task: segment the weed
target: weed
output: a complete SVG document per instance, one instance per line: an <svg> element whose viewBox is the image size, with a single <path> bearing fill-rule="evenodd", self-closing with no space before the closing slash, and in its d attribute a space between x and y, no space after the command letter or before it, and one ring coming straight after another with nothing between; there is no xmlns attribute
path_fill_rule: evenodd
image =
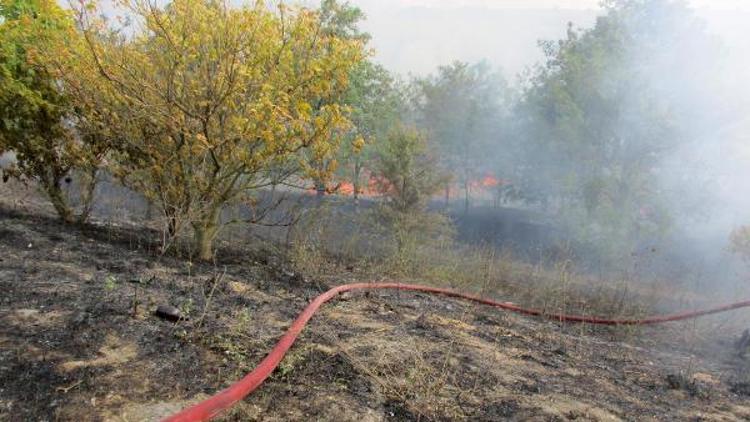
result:
<svg viewBox="0 0 750 422"><path fill-rule="evenodd" d="M117 281L116 277L110 274L104 278L104 288L108 291L112 291L116 289L117 287Z"/></svg>

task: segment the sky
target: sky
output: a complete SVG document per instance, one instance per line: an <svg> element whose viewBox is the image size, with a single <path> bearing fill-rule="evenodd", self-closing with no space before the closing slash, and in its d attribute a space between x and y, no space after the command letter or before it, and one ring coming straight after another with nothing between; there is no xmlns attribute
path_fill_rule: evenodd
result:
<svg viewBox="0 0 750 422"><path fill-rule="evenodd" d="M522 71L544 59L537 43L541 40L552 40L564 37L569 21L577 27L585 28L593 25L597 15L601 13L600 0L340 0L356 5L364 11L366 18L361 27L372 35L371 45L375 52L375 60L393 72L403 76L414 75L422 76L432 72L439 66L458 60L471 63L486 60L492 66L502 71L512 83ZM750 31L747 24L750 19L750 0L684 0L697 9L699 15L704 16L713 32L735 44L730 48L737 57L750 57ZM317 6L321 0L269 0ZM250 3L254 0L230 0L233 4ZM100 0L108 11L107 4L114 0ZM58 0L64 5L70 0Z"/></svg>
<svg viewBox="0 0 750 422"><path fill-rule="evenodd" d="M591 27L600 11L599 0L349 0L365 12L367 19L361 26L371 34L377 61L396 73L422 75L432 72L438 66L456 60L471 62L486 60L493 66L501 69L511 81L518 73L542 59L541 51L537 46L539 40L563 38L569 21L578 27ZM689 0L690 5L696 8L698 14L706 19L709 30L730 41L733 54L750 56L750 37L746 28L750 15L750 0Z"/></svg>

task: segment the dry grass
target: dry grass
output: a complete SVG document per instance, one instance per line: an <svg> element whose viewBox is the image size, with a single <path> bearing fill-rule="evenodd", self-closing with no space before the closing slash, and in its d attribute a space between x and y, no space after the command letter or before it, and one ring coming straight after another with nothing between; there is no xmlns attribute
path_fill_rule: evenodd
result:
<svg viewBox="0 0 750 422"><path fill-rule="evenodd" d="M380 292L367 296L357 294L326 306L264 387L229 413L225 420L432 420L489 420L541 418L611 420L656 408L670 419L683 419L707 413L724 413L727 420L737 420L750 413L738 407L735 395L750 379L750 370L729 373L725 366L712 366L716 356L727 356L731 345L716 343L734 338L737 321L746 323L749 314L718 317L642 331L624 328L603 330L583 324L566 325L523 318L449 300L417 295ZM411 255L395 259L388 245L368 243L382 238L362 213L345 222L346 214L331 213L323 219L311 219L315 224L298 226L290 239L286 257L265 256L262 266L250 255L238 261L218 287L210 282L224 269L192 267L189 262L166 257L170 271L143 270L141 248L131 242L116 250L112 236L101 236L100 248L111 248L96 259L122 261L122 250L135 264L124 267L146 280L152 276L171 281L144 287L144 291L184 306L192 297L191 322L165 328L143 314L125 326L131 330L151 327L139 346L158 349L171 342L194 353L181 360L182 353L148 353L159 367L172 360L174 368L190 368L196 380L210 380L208 392L244 375L263 357L297 313L321 287L316 282L338 283L387 277L451 287L554 312L634 318L666 306L685 307L697 302L690 297L669 298L670 288L635 283L624 276L608 280L583 276L568 260L536 265L520 262L508 252L482 247L463 247L450 242L424 242L407 251ZM140 387L154 399L132 398L132 387L112 381L112 390L134 402L119 407L122 400L108 404L114 418L138 411L168 412L198 396L193 393L167 394L156 386ZM100 291L99 300L130 318L130 288ZM104 339L96 345L75 369L110 370L94 363L115 348ZM49 250L24 250L25 243L15 252L35 253L34 265L46 264L51 273L58 272L58 257ZM150 376L155 373L148 360L113 361L113 370L131 374L133 366ZM67 394L89 394L88 385L65 381L61 388L73 387ZM277 274L288 266L305 277L293 283ZM229 237L221 245L241 248L246 240ZM91 293L91 282L71 269L70 273ZM91 265L92 252L75 255L82 265ZM32 243L56 248L40 234ZM70 404L69 416L84 412ZM183 379L185 370L165 375ZM75 243L74 234L64 237Z"/></svg>
<svg viewBox="0 0 750 422"><path fill-rule="evenodd" d="M373 242L365 236L375 230L368 226L374 224L361 219L345 221L346 216L339 215L332 219L329 210L319 210L321 217L313 219L321 224L299 227L290 245L288 256L297 271L316 277L332 277L347 272L353 272L353 277L360 279L381 279L388 278L425 283L512 301L550 313L573 313L585 315L598 315L619 318L637 318L655 310L667 296L667 292L657 292L654 284L648 285L636 283L631 280L595 280L576 271L571 259L550 263L529 264L516 259L510 251L487 247L476 247L458 244L445 238L421 243L406 251L396 252L396 248L380 245L363 252L362 242Z"/></svg>

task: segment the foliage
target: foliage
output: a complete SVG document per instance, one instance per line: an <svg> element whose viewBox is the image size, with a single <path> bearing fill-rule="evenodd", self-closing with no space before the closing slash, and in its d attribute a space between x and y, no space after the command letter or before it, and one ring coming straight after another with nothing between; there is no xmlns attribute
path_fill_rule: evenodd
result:
<svg viewBox="0 0 750 422"><path fill-rule="evenodd" d="M447 183L448 178L436 168L435 159L428 154L426 139L422 133L415 129L399 125L394 127L379 148L376 175L380 191L386 199L378 211L384 222L385 226L396 241L397 258L404 259L420 244L429 239L450 234L450 222L440 214L428 212L427 205L432 196Z"/></svg>
<svg viewBox="0 0 750 422"><path fill-rule="evenodd" d="M702 52L710 51L710 40L684 6L672 1L606 1L607 14L598 19L593 29L582 31L569 27L566 38L557 42L542 42L547 62L535 70L526 81L526 90L518 111L525 139L523 187L550 205L554 204L581 240L594 245L612 258L630 250L641 240L658 236L670 227L670 219L662 186L655 183L669 153L690 141L691 135L685 131L698 117L683 106L700 98L701 92L689 92L684 86L700 86L699 77L674 67L680 57L691 57L677 47L683 44L699 47ZM667 73L681 84L673 85L656 77Z"/></svg>
<svg viewBox="0 0 750 422"><path fill-rule="evenodd" d="M362 41L324 33L317 11L281 5L276 13L264 2L236 8L223 1L176 0L161 8L144 0L131 0L122 2L138 25L132 28L108 24L86 8L77 10L79 24L83 29L88 47L77 56L88 82L75 93L105 112L109 132L119 140L114 171L123 181L160 205L169 222L169 232L175 234L186 219L191 225L201 259L212 258L212 243L222 226L220 211L228 204L253 201L253 194L262 187L280 184L293 178L327 179L333 168L312 166L302 153L319 163L337 151L337 137L332 135L347 126L342 105L330 100L345 91L351 69L363 58Z"/></svg>
<svg viewBox="0 0 750 422"><path fill-rule="evenodd" d="M361 9L352 5L346 1L342 2L338 0L323 0L320 7L319 16L321 28L326 35L349 40L358 40L365 44L370 38L370 34L363 32L359 28L359 24L365 17Z"/></svg>
<svg viewBox="0 0 750 422"><path fill-rule="evenodd" d="M386 204L395 211L402 213L424 211L428 201L442 186L447 178L435 169L435 159L428 154L426 141L424 135L416 129L398 125L392 129L378 151L378 160L377 175L380 191L386 198Z"/></svg>
<svg viewBox="0 0 750 422"><path fill-rule="evenodd" d="M359 41L364 45L370 40L370 34L360 31L358 26L364 15L361 9L345 1L333 0L323 0L321 4L319 16L322 33L327 35L353 41ZM352 121L353 125L343 130L332 133L342 145L341 149L337 153L323 157L308 154L308 160L313 168L328 169L335 171L340 168L341 162L355 161L364 146L364 139L357 134L356 126L358 122ZM371 63L365 60L359 63L351 69L346 90L339 90L339 96L324 98L319 98L313 102L316 108L320 108L334 102L345 105L347 114L350 118L359 105L355 103L359 98L352 98L352 92L356 92L362 84L370 82L362 78L370 75L363 74L363 70L373 67ZM326 179L318 177L314 181L318 197L338 188L339 186L329 187ZM354 182L358 185L359 173L355 167L356 176ZM356 198L358 189L354 188Z"/></svg>
<svg viewBox="0 0 750 422"><path fill-rule="evenodd" d="M5 170L7 176L38 182L63 221L70 222L76 218L62 185L74 169L82 169L83 208L77 218L84 222L89 214L96 171L101 158L106 151L106 145L100 138L92 137L79 122L86 119L87 108L78 106L60 86L48 54L62 44L73 44L78 36L72 18L52 0L1 0L0 5L0 145L0 154L6 151L13 151L17 160L14 167Z"/></svg>
<svg viewBox="0 0 750 422"><path fill-rule="evenodd" d="M398 124L401 115L405 108L405 101L401 90L398 84L386 69L369 61L364 61L355 68L350 76L352 81L342 101L350 107L349 117L352 123L352 128L346 135L339 156L342 166L340 171L346 180L352 180L355 201L364 190L363 183L366 183L364 171L375 167L378 146L385 138L391 128Z"/></svg>
<svg viewBox="0 0 750 422"><path fill-rule="evenodd" d="M488 171L497 169L498 165L495 161L507 141L503 134L510 98L510 90L501 74L492 72L486 63L471 65L459 61L446 66L439 67L435 75L414 81L415 97L416 119L420 127L426 131L432 144L439 155L441 166L452 173L460 184L464 192L465 208L469 206L470 183Z"/></svg>

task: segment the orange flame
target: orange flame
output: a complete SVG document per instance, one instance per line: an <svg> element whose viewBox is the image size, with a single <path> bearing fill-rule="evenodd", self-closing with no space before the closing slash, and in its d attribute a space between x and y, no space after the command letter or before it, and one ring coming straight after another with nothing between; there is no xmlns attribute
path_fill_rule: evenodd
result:
<svg viewBox="0 0 750 422"><path fill-rule="evenodd" d="M487 174L482 179L474 180L469 182L469 187L473 190L484 190L493 188L507 184L509 182L505 180L496 178L492 175Z"/></svg>
<svg viewBox="0 0 750 422"><path fill-rule="evenodd" d="M495 187L501 185L503 181L499 180L491 175L486 175L481 181L481 186L485 187L486 188L490 188Z"/></svg>

